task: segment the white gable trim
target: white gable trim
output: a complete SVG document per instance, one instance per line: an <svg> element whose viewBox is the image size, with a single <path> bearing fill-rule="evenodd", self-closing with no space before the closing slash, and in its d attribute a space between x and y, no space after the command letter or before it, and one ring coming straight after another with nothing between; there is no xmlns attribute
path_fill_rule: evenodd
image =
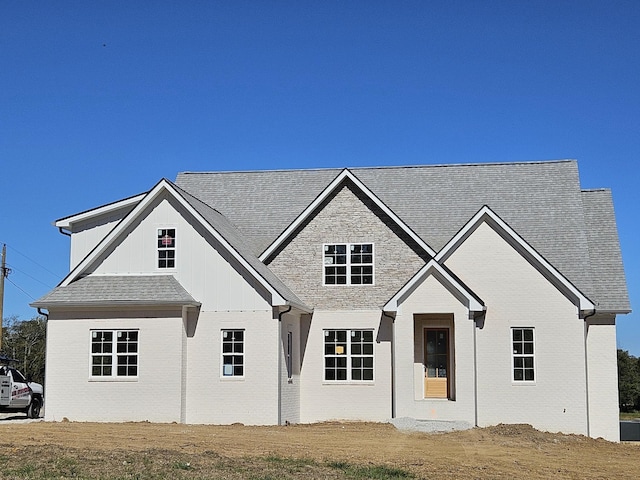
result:
<svg viewBox="0 0 640 480"><path fill-rule="evenodd" d="M579 308L581 312L585 313L595 310L595 305L587 297L542 256L493 211L485 204L467 223L438 253L434 259L443 264L455 251L475 230L480 224L485 223L492 228L514 248L568 298Z"/></svg>
<svg viewBox="0 0 640 480"><path fill-rule="evenodd" d="M144 198L147 193L143 193L92 209L70 216L59 219L54 222L54 225L59 228L70 229L72 224L80 222L131 206L133 206Z"/></svg>
<svg viewBox="0 0 640 480"><path fill-rule="evenodd" d="M276 289L269 284L206 220L202 217L166 179L162 179L154 188L149 191L146 195L123 220L114 227L102 240L64 279L59 286L64 286L68 285L79 276L110 246L118 239L123 231L156 199L164 192L168 192L177 201L195 218L199 221L202 226L255 278L271 295L271 306L278 306L292 304L281 296ZM308 310L302 306L294 305L297 308Z"/></svg>
<svg viewBox="0 0 640 480"><path fill-rule="evenodd" d="M402 302L413 293L418 286L427 278L432 275L435 278L472 312L483 312L486 308L482 301L433 258L424 266L418 272L410 281L391 298L383 308L384 312L397 312Z"/></svg>
<svg viewBox="0 0 640 480"><path fill-rule="evenodd" d="M258 258L263 262L271 256L313 212L331 193L337 189L344 180L349 179L404 231L422 248L432 257L437 253L430 247L414 232L365 185L347 169L344 169L323 191L277 238Z"/></svg>

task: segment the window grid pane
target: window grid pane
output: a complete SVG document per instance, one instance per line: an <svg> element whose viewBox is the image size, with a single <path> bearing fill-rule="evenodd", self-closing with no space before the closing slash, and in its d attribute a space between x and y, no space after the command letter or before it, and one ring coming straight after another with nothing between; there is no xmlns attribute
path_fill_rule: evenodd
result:
<svg viewBox="0 0 640 480"><path fill-rule="evenodd" d="M175 268L175 253L176 233L176 229L157 229L157 236L158 260L158 268Z"/></svg>
<svg viewBox="0 0 640 480"><path fill-rule="evenodd" d="M329 381L373 381L373 330L324 330L324 380Z"/></svg>
<svg viewBox="0 0 640 480"><path fill-rule="evenodd" d="M512 341L513 363L513 381L535 381L534 351L534 330L531 328L512 328Z"/></svg>
<svg viewBox="0 0 640 480"><path fill-rule="evenodd" d="M137 330L119 331L91 331L91 376L98 377L129 377L138 375L138 337L139 333Z"/></svg>
<svg viewBox="0 0 640 480"><path fill-rule="evenodd" d="M373 284L373 244L369 243L365 244L333 244L324 246L324 285L369 285Z"/></svg>
<svg viewBox="0 0 640 480"><path fill-rule="evenodd" d="M373 381L373 332L369 330L352 330L350 335L351 339L351 357L352 363L351 370L352 380L356 380Z"/></svg>
<svg viewBox="0 0 640 480"><path fill-rule="evenodd" d="M222 330L222 376L229 377L239 376L237 377L244 376L244 330Z"/></svg>

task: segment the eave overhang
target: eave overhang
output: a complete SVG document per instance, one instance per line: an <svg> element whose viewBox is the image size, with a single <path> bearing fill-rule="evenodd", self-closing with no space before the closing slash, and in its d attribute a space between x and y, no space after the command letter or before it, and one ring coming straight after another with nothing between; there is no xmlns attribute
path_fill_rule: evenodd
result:
<svg viewBox="0 0 640 480"><path fill-rule="evenodd" d="M78 223L116 211L128 207L132 207L141 201L147 193L143 193L114 202L59 219L54 222L54 226L68 230L71 229L73 224Z"/></svg>

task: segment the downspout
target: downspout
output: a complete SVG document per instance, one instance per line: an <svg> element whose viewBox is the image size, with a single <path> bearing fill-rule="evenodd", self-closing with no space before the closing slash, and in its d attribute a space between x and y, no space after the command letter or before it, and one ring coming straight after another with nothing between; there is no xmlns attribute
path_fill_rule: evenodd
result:
<svg viewBox="0 0 640 480"><path fill-rule="evenodd" d="M283 353L282 348L282 316L292 310L292 306L288 304L288 309L283 311L279 311L278 316L278 333L277 337L278 347L278 391L278 425L282 425L282 410L281 412L282 404L282 357Z"/></svg>
<svg viewBox="0 0 640 480"><path fill-rule="evenodd" d="M587 319L593 316L597 313L594 307L593 312L583 318L584 324L584 337L585 359L585 386L586 408L586 418L587 436L590 437L590 420L589 397L589 380L588 357L588 349L587 344L588 326Z"/></svg>
<svg viewBox="0 0 640 480"><path fill-rule="evenodd" d="M60 233L67 236L71 237L72 236L71 233L67 232L63 230L63 227L58 227Z"/></svg>
<svg viewBox="0 0 640 480"><path fill-rule="evenodd" d="M392 336L391 337L391 418L396 418L396 399L395 376L395 347L396 343L395 338L395 318L391 316L386 314L383 309L382 313L383 317L388 317L391 321Z"/></svg>
<svg viewBox="0 0 640 480"><path fill-rule="evenodd" d="M189 305L182 305L182 318L183 326L181 338L181 373L180 404L180 423L185 424L187 420L187 389L188 387L187 382L188 352L187 339L189 324Z"/></svg>
<svg viewBox="0 0 640 480"><path fill-rule="evenodd" d="M43 312L41 308L39 306L37 309L38 314L44 317L48 322L49 317L49 313L47 313Z"/></svg>
<svg viewBox="0 0 640 480"><path fill-rule="evenodd" d="M478 329L477 321L477 317L474 316L473 321L474 322L473 329L473 356L474 366L473 370L474 384L474 426L478 428L478 386L477 373L478 375L477 366L477 327ZM482 314L485 315L485 313Z"/></svg>

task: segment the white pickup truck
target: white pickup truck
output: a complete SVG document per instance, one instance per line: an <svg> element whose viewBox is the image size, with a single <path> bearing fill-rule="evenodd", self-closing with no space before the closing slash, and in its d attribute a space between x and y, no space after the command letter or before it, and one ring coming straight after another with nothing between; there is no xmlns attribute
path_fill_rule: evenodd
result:
<svg viewBox="0 0 640 480"><path fill-rule="evenodd" d="M29 418L38 418L43 404L43 386L34 382L28 382L20 372L6 363L7 357L0 357L0 412L25 412Z"/></svg>

